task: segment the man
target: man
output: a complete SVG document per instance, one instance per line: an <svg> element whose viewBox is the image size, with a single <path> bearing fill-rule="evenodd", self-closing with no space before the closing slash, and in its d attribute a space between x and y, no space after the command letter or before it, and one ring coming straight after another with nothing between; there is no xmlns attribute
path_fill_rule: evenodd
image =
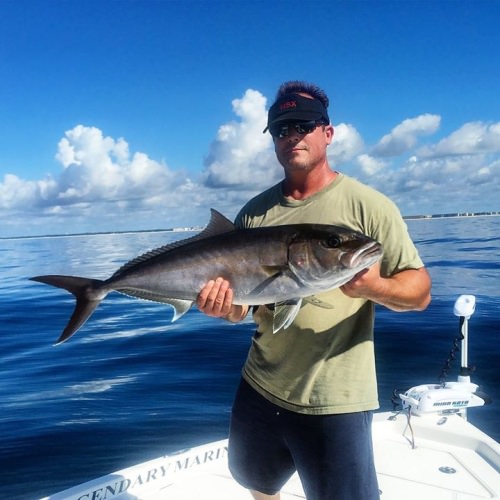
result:
<svg viewBox="0 0 500 500"><path fill-rule="evenodd" d="M297 469L308 500L379 500L371 437L372 410L378 408L373 341L374 303L397 311L424 310L430 302L430 278L408 234L406 226L394 204L382 194L330 168L327 157L327 148L332 142L334 131L327 112L328 98L320 88L304 82L286 82L279 89L276 100L269 110L267 127L273 138L277 157L284 169L284 180L248 202L236 217L238 227L250 227L299 223L342 224L382 242L384 254L381 262L361 272L341 288L314 297L305 303L289 328L272 334L272 305L255 308L253 314L257 326L233 407L229 440L229 465L235 480L250 490L256 500L279 499L279 490ZM209 315L239 321L246 316L249 307L233 305L230 283L220 278L206 284L199 295L197 303L200 310Z"/></svg>

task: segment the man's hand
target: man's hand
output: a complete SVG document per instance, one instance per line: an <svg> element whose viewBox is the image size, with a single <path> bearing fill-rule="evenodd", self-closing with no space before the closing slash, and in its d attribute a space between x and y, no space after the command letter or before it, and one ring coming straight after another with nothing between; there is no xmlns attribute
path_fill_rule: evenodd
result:
<svg viewBox="0 0 500 500"><path fill-rule="evenodd" d="M431 280L428 273L425 268L403 270L389 277L385 278L380 275L380 262L370 268L362 271L357 274L347 283L340 287L341 291L346 295L353 298L364 298L385 306L396 311L423 310L427 307L431 299L430 291L431 287Z"/></svg>
<svg viewBox="0 0 500 500"><path fill-rule="evenodd" d="M199 310L208 316L224 318L232 322L237 322L242 320L246 315L248 311L248 306L236 305L233 304L233 291L228 281L220 277L215 280L210 280L202 289L198 295L197 304Z"/></svg>
<svg viewBox="0 0 500 500"><path fill-rule="evenodd" d="M364 269L356 274L350 281L340 287L340 288L344 294L352 298L367 298L371 299L372 296L377 295L377 290L380 294L383 283L383 279L380 275L380 263L376 263L370 269Z"/></svg>

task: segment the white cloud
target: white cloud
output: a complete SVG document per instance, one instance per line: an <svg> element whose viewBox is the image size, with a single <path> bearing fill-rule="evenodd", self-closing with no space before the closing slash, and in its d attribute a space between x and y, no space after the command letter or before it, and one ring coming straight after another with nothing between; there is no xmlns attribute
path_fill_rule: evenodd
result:
<svg viewBox="0 0 500 500"><path fill-rule="evenodd" d="M434 157L449 155L496 153L500 152L500 122L490 124L486 124L481 122L470 122L465 124L460 128L434 145L421 148L418 152L419 156Z"/></svg>
<svg viewBox="0 0 500 500"><path fill-rule="evenodd" d="M398 156L408 151L416 145L418 137L422 135L430 135L437 131L439 127L441 118L437 115L428 114L424 114L414 118L406 119L391 130L389 134L383 136L377 145L373 148L372 155L383 157L391 157Z"/></svg>
<svg viewBox="0 0 500 500"><path fill-rule="evenodd" d="M371 185L386 193L403 209L403 213L414 214L442 213L464 211L481 211L498 210L498 205L496 192L500 175L500 162L498 158L490 162L486 158L479 155L465 155L436 158L419 158L415 156L406 161L398 168L393 168L382 175L373 177L368 181Z"/></svg>
<svg viewBox="0 0 500 500"><path fill-rule="evenodd" d="M36 198L39 189L36 182L30 181L25 181L13 174L5 174L2 184L0 182L0 207L4 209L22 208L25 203L31 203L34 198ZM48 184L47 180L44 184Z"/></svg>
<svg viewBox="0 0 500 500"><path fill-rule="evenodd" d="M436 143L417 149L408 160L393 164L389 172L385 171L383 177L370 180L377 187L390 195L408 213L433 213L463 211L483 211L498 210L498 194L500 171L500 123L488 124L480 122L464 123L464 125Z"/></svg>
<svg viewBox="0 0 500 500"><path fill-rule="evenodd" d="M331 160L333 165L338 166L350 161L363 151L364 147L363 140L355 127L349 124L340 123L334 127L334 138L328 152L328 156Z"/></svg>
<svg viewBox="0 0 500 500"><path fill-rule="evenodd" d="M386 166L387 162L373 157L367 154L361 154L356 159L361 168L362 172L368 176L372 176L381 172Z"/></svg>
<svg viewBox="0 0 500 500"><path fill-rule="evenodd" d="M49 224L58 225L64 221L72 232L94 230L99 227L103 230L148 227L169 227L167 221L160 216L174 207L177 212L169 219L182 219L186 198L193 207L210 199L201 186L196 185L182 172L173 171L166 165L153 160L143 152L130 153L126 140L107 137L98 128L79 125L66 132L59 142L56 158L63 167L58 176L49 176L39 181L26 181L12 174L6 174L0 185L0 208L12 212L24 212L26 221L36 227L38 233L47 231L44 227Z"/></svg>
<svg viewBox="0 0 500 500"><path fill-rule="evenodd" d="M282 170L273 153L271 136L267 133L263 133L267 120L266 99L260 92L249 89L241 99L232 100L233 111L241 119L221 126L206 158L204 163L203 182L208 188L262 189L270 185L281 177Z"/></svg>
<svg viewBox="0 0 500 500"><path fill-rule="evenodd" d="M5 174L0 181L0 235L142 229L203 224L208 219L208 208L213 207L232 218L247 199L282 178L283 171L275 157L272 139L269 134L262 134L266 121L266 99L259 91L247 90L242 97L232 102L235 119L221 125L209 149L199 178L191 178L186 172L150 158L146 152L133 151L125 139L108 137L97 127L78 125L66 132L57 145L56 159L60 167L59 171L38 180L26 180L12 173ZM500 123L487 124L480 122L467 123L445 137L418 149L418 137L434 133L439 126L440 116L428 114L402 121L371 150L353 125L343 123L335 125L334 141L327 152L331 166L356 177L390 196L405 214L469 211L498 210L498 180L500 176Z"/></svg>
<svg viewBox="0 0 500 500"><path fill-rule="evenodd" d="M67 131L64 138L60 140L56 157L64 168L58 181L58 192L54 198L46 200L55 205L59 200L62 204L75 203L79 201L112 200L146 198L157 194L176 185L178 181L183 182L167 166L150 159L143 152L130 155L128 145L124 139L115 140L110 137L104 137L100 129L79 125L71 130Z"/></svg>

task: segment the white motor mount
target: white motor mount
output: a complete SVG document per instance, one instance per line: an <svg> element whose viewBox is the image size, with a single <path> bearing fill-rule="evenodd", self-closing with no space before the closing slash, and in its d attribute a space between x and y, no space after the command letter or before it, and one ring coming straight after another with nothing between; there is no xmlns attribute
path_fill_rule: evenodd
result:
<svg viewBox="0 0 500 500"><path fill-rule="evenodd" d="M421 415L431 413L461 413L465 408L482 406L488 402L476 393L478 386L472 383L456 382L447 382L444 386L433 384L422 385L411 388L403 394L398 395L402 399L403 409L410 410L413 415Z"/></svg>
<svg viewBox="0 0 500 500"><path fill-rule="evenodd" d="M474 295L460 295L454 305L454 314L460 318L461 344L461 369L457 382L447 382L440 385L436 384L428 384L416 386L399 395L402 401L403 409L408 410L413 414L420 415L431 413L459 413L466 417L466 408L482 406L491 402L490 398L480 391L478 385L470 383L470 374L471 370L468 366L468 321L475 311L476 300Z"/></svg>

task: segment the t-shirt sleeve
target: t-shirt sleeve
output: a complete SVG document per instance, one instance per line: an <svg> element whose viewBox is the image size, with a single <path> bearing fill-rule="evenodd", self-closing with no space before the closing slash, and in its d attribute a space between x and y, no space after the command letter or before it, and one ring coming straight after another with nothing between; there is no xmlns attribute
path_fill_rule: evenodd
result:
<svg viewBox="0 0 500 500"><path fill-rule="evenodd" d="M371 236L382 244L384 252L381 264L381 274L386 277L408 269L417 269L424 266L417 249L409 234L408 228L397 207L392 201L384 197L377 204L370 218L370 227L369 232Z"/></svg>

